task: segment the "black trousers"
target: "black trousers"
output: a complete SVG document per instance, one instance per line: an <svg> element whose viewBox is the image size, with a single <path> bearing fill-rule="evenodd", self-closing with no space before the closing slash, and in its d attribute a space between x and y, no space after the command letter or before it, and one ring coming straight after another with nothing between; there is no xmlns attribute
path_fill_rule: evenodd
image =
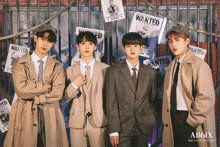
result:
<svg viewBox="0 0 220 147"><path fill-rule="evenodd" d="M125 136L124 137L123 133L120 133L119 138L119 143L118 147L142 147L146 144L148 143L148 136L142 133L137 124L135 123L133 128L130 134Z"/></svg>
<svg viewBox="0 0 220 147"><path fill-rule="evenodd" d="M196 139L194 138L190 138L192 135L192 133L196 134L196 128L194 128L187 123L186 120L188 116L188 111L178 111L172 112L172 109L171 111L171 116L172 124L174 139L174 147L198 147L198 143Z"/></svg>
<svg viewBox="0 0 220 147"><path fill-rule="evenodd" d="M46 147L46 143L45 128L45 122L43 110L42 108L38 107L38 134L37 143L37 147Z"/></svg>

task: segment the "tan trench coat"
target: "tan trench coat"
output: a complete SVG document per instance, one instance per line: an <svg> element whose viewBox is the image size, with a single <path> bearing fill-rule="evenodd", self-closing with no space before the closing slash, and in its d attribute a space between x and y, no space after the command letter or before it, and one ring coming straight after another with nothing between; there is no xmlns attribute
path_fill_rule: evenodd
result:
<svg viewBox="0 0 220 147"><path fill-rule="evenodd" d="M18 100L13 104L10 116L9 129L6 138L4 142L4 147L37 147L38 121L37 104L42 104L44 113L45 121L46 147L68 147L68 142L64 120L63 116L59 107L59 101L62 97L63 91L65 84L65 80L63 68L61 64L49 56L46 65L44 73L43 81L37 81L37 78L34 65L28 52L21 58L16 61L13 67L12 71L12 75L15 91L18 96ZM48 83L52 84L52 91L48 93Z"/></svg>
<svg viewBox="0 0 220 147"><path fill-rule="evenodd" d="M216 147L215 123L214 107L215 97L213 82L212 75L211 71L208 65L201 59L197 57L189 50L188 50L182 64L182 67L180 73L182 85L182 91L189 113L187 120L186 120L191 126L196 127L196 132L201 134L202 133L207 133L207 136L199 135L197 139L199 147ZM173 62L167 67L165 77L164 83L162 115L163 127L163 147L174 147L172 127L170 113L170 96L171 92L172 80L173 67L177 59L176 57ZM193 96L192 91L194 86L195 92L195 96ZM211 137L208 132L212 134Z"/></svg>

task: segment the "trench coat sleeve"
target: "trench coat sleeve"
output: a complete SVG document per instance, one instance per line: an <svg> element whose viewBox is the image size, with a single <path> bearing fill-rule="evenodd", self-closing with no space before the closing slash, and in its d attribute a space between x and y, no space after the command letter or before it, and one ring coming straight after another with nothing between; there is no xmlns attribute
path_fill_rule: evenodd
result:
<svg viewBox="0 0 220 147"><path fill-rule="evenodd" d="M118 105L116 93L116 81L114 73L115 68L113 67L111 67L107 69L106 74L106 87L105 85L106 91L106 108L108 121L108 125L109 133L118 132L122 131L121 130L120 120L119 115Z"/></svg>
<svg viewBox="0 0 220 147"><path fill-rule="evenodd" d="M27 70L26 72L25 66L24 64L20 64L17 59L12 69L12 75L14 87L16 92L18 96L19 97L23 99L33 99L37 96L43 94L49 90L47 89L51 86L47 83L49 82L38 81L33 79L28 79Z"/></svg>
<svg viewBox="0 0 220 147"><path fill-rule="evenodd" d="M212 75L211 71L208 65L209 64L202 64L198 69L196 75L195 89L196 93L195 100L192 104L192 109L189 110L189 114L187 120L186 120L188 124L195 128L203 123L211 111L212 110L214 109L215 98L213 82Z"/></svg>
<svg viewBox="0 0 220 147"><path fill-rule="evenodd" d="M53 103L59 101L61 99L62 99L63 92L65 85L65 78L63 68L61 64L57 63L55 66L55 68L53 74L51 76L49 81L51 81L52 90L49 92L42 95L40 95L37 97L35 97L35 104L40 104Z"/></svg>
<svg viewBox="0 0 220 147"><path fill-rule="evenodd" d="M77 91L74 87L73 88L72 82L74 79L75 78L73 73L72 72L72 68L70 67L69 69L68 67L65 73L66 75L66 86L64 94L63 102L69 102L71 99L76 98L80 96L79 94L80 92L79 87Z"/></svg>

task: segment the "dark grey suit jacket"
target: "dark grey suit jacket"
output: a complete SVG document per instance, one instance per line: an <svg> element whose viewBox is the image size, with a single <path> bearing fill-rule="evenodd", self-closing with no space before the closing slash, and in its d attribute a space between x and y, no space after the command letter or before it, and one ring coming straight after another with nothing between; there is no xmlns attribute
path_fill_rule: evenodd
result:
<svg viewBox="0 0 220 147"><path fill-rule="evenodd" d="M129 134L134 126L135 120L138 125L142 133L147 134L151 133L153 128L156 123L156 114L155 108L158 104L157 91L157 71L154 69L146 65L140 64L138 75L137 91L134 85L127 63L123 62L108 68L106 74L106 105L107 109L108 125L109 133L117 132L121 133L125 136Z"/></svg>

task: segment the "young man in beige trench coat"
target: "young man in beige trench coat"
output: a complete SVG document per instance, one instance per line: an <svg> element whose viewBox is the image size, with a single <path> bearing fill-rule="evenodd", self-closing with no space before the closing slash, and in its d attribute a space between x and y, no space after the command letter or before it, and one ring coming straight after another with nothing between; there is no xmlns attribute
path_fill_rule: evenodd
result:
<svg viewBox="0 0 220 147"><path fill-rule="evenodd" d="M47 54L48 52L56 41L56 33L51 25L42 25L37 31L34 37L35 45L35 51L31 55L28 53L16 61L13 67L12 71L12 75L15 91L18 95L18 99L13 105L11 111L9 123L9 129L6 138L4 142L4 147L68 147L68 142L64 120L64 119L59 106L59 101L62 97L65 84L65 80L64 73L62 65Z"/></svg>
<svg viewBox="0 0 220 147"><path fill-rule="evenodd" d="M173 26L166 34L166 38L168 39L169 47L171 51L176 57L172 63L167 67L165 76L163 94L162 120L163 122L163 142L162 140L163 147L216 147L215 122L214 108L215 96L212 75L210 68L207 63L195 55L188 49L188 45L190 41L190 33L186 28L177 26Z"/></svg>

